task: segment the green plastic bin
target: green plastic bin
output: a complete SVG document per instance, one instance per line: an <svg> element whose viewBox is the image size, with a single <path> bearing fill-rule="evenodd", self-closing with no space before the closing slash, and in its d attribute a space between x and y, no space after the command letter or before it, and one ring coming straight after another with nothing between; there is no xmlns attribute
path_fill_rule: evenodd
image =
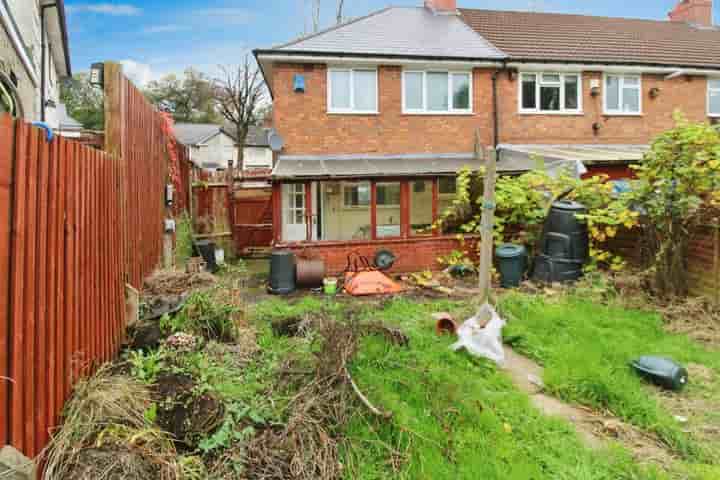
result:
<svg viewBox="0 0 720 480"><path fill-rule="evenodd" d="M501 278L501 286L504 288L511 288L518 287L523 279L524 274L527 268L527 251L525 247L521 245L509 244L504 244L497 247L496 252L497 263Z"/></svg>

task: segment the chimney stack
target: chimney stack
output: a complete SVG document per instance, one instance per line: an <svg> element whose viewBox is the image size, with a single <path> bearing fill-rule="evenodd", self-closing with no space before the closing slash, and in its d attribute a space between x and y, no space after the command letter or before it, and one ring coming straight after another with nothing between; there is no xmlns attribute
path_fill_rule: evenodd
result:
<svg viewBox="0 0 720 480"><path fill-rule="evenodd" d="M713 25L713 0L681 0L676 6L668 15L670 20L676 22L682 22L709 27Z"/></svg>
<svg viewBox="0 0 720 480"><path fill-rule="evenodd" d="M425 0L424 4L426 8L430 10L434 13L445 14L455 14L457 11L457 0Z"/></svg>

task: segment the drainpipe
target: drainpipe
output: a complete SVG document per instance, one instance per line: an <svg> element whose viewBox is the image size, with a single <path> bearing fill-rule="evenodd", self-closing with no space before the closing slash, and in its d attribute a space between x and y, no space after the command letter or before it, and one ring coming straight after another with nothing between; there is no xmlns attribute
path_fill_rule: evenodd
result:
<svg viewBox="0 0 720 480"><path fill-rule="evenodd" d="M41 84L40 88L41 92L41 121L46 122L46 84L47 73L46 69L47 57L47 52L48 46L46 42L46 28L45 13L46 9L55 8L57 7L57 3L41 5L40 19L41 27Z"/></svg>

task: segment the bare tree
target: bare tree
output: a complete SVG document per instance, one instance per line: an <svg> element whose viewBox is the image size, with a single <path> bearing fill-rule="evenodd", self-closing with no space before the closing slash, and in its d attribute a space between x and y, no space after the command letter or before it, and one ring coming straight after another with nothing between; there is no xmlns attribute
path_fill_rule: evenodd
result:
<svg viewBox="0 0 720 480"><path fill-rule="evenodd" d="M242 64L234 67L222 67L223 78L216 81L215 96L219 112L229 124L233 126L237 144L238 154L238 165L242 166L244 155L244 146L250 127L258 123L263 113L263 108L267 106L267 90L261 72L251 60L249 55L246 55ZM229 168L229 176L231 183L233 178L233 168Z"/></svg>

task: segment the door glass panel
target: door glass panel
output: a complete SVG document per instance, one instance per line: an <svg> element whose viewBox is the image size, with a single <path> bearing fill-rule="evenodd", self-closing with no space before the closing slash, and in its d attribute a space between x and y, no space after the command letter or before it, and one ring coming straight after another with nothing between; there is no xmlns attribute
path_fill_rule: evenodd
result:
<svg viewBox="0 0 720 480"><path fill-rule="evenodd" d="M376 185L377 201L376 234L378 238L391 237L398 237L401 235L400 220L400 182L383 182Z"/></svg>
<svg viewBox="0 0 720 480"><path fill-rule="evenodd" d="M419 180L411 182L410 197L410 231L413 236L424 235L431 235L433 218L432 216L433 182L428 180Z"/></svg>

